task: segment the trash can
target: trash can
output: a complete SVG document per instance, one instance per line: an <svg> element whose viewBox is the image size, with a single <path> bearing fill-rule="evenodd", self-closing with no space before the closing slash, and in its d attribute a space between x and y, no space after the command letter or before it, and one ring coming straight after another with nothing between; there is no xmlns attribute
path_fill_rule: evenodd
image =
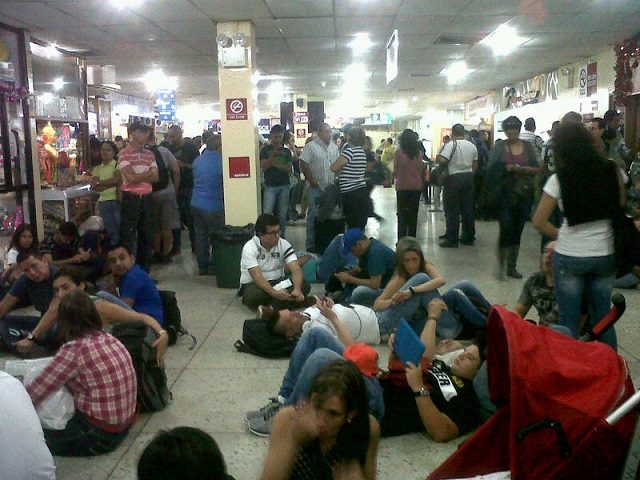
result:
<svg viewBox="0 0 640 480"><path fill-rule="evenodd" d="M233 226L227 225L221 231L216 234L212 240L213 248L213 262L216 273L217 284L218 288L238 288L240 285L240 265L242 250L245 243L253 237L254 233L254 225L250 224L245 226Z"/></svg>

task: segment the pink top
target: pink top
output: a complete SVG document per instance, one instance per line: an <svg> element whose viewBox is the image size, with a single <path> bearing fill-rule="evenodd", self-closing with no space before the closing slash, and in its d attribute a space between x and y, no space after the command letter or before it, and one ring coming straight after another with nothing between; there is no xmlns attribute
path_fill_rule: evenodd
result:
<svg viewBox="0 0 640 480"><path fill-rule="evenodd" d="M130 144L120 152L118 159L118 168L121 170L130 165L132 166L135 173L139 174L148 172L153 169L157 169L154 152L145 148L140 151L136 151ZM147 182L133 183L129 182L123 173L122 178L123 182L120 189L138 195L146 195L152 193L152 184Z"/></svg>
<svg viewBox="0 0 640 480"><path fill-rule="evenodd" d="M406 190L421 191L423 187L423 164L419 157L409 158L406 153L400 149L396 151L395 158L395 166L394 170L396 181L396 190L401 191Z"/></svg>

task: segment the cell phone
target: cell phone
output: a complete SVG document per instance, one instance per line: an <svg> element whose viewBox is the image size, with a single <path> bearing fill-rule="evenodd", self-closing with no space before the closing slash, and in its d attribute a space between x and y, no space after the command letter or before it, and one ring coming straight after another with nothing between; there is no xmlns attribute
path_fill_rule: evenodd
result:
<svg viewBox="0 0 640 480"><path fill-rule="evenodd" d="M322 294L317 296L318 298L321 302L325 302L326 300L326 296Z"/></svg>

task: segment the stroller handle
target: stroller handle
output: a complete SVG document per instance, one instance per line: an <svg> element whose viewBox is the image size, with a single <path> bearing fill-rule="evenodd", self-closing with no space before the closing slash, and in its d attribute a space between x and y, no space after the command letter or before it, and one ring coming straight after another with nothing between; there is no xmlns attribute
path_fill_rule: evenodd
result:
<svg viewBox="0 0 640 480"><path fill-rule="evenodd" d="M608 314L580 338L580 341L587 342L596 340L608 329L619 320L626 310L626 301L624 295L617 293L612 296L612 307Z"/></svg>

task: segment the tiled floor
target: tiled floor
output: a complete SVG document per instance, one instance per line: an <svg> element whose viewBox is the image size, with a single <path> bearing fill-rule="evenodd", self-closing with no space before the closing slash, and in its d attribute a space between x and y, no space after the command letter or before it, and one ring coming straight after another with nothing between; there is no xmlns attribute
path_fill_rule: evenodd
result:
<svg viewBox="0 0 640 480"><path fill-rule="evenodd" d="M276 393L287 364L285 360L266 360L235 352L233 342L241 337L242 320L253 316L239 301L233 290L216 289L214 277L199 277L193 258L186 253L173 264L156 268L152 275L158 279L160 288L176 290L185 327L198 338L197 348L189 350L190 342L184 338L167 353L167 371L174 397L173 403L163 412L143 416L122 446L111 454L96 458L84 459L56 458L59 480L135 479L135 465L140 452L155 433L162 429L182 425L196 426L204 429L216 438L226 458L229 472L239 480L258 478L268 439L257 437L247 432L243 416L244 411L262 406L269 397ZM492 302L511 306L515 303L524 280L496 281L492 276L497 230L496 222L477 222L477 241L475 246L444 250L438 247L438 235L444 232L444 214L428 212L428 207L421 205L419 216L420 231L418 235L428 259L444 273L449 286L464 278L472 280ZM422 480L456 449L461 440L437 445L423 434L381 440L378 464L379 479ZM632 376L637 384L640 379L640 354L637 348L640 336L636 323L637 314L640 310L640 291L625 291L629 309L617 326L621 354L627 358ZM393 246L396 239L395 200L394 190L378 188L374 193L377 212L385 217L385 221L370 220L367 233ZM534 272L538 266L539 235L528 224L525 230L519 267L522 272ZM297 249L304 246L304 221L287 228L287 235ZM380 353L386 359L387 347L381 346ZM0 368L8 357L0 357ZM321 290L318 284L313 291Z"/></svg>

